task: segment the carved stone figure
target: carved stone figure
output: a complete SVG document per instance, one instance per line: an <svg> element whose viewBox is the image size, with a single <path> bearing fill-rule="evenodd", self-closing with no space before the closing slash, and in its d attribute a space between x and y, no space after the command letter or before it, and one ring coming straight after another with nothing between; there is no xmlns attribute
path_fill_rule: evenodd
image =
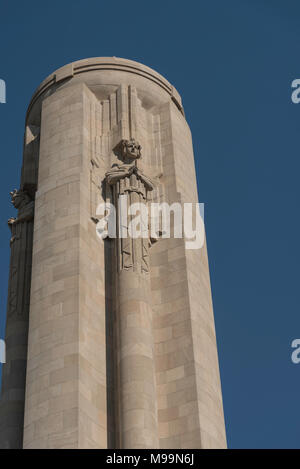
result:
<svg viewBox="0 0 300 469"><path fill-rule="evenodd" d="M124 159L128 158L130 160L135 160L141 158L141 152L142 148L140 144L133 138L129 140L125 139L121 140L121 141L118 146L116 147L121 149L121 155Z"/></svg>
<svg viewBox="0 0 300 469"><path fill-rule="evenodd" d="M18 217L16 218L11 217L8 221L9 226L19 223L32 220L34 215L34 202L26 191L20 190L15 189L14 191L10 192L11 197L11 201L15 208L19 210Z"/></svg>
<svg viewBox="0 0 300 469"><path fill-rule="evenodd" d="M15 427L14 440L8 444L19 448L22 444L24 403L25 399L25 388L26 366L28 331L32 253L34 205L33 196L26 190L15 190L10 193L12 205L19 211L17 217L8 219L8 224L11 231L10 246L10 265L7 304L7 323L6 336L10 338L7 342L7 362L3 370L2 401L2 409L9 408L11 412L11 425ZM3 427L0 433L0 447L7 443L3 443L5 438L5 431ZM8 336L14 329L16 336ZM19 396L16 404L14 396Z"/></svg>
<svg viewBox="0 0 300 469"><path fill-rule="evenodd" d="M152 191L154 188L154 184L150 178L145 175L140 169L138 169L135 163L130 164L114 164L111 169L106 174L107 183L111 185L123 178L129 177L133 174L135 174L138 180L142 181L147 191Z"/></svg>
<svg viewBox="0 0 300 469"><path fill-rule="evenodd" d="M141 147L135 139L129 140L122 140L117 147L121 150L124 161L133 160L132 162L115 163L110 170L106 172L105 178L107 186L113 190L112 199L116 205L116 209L119 210L118 203L119 197L126 193L128 197L126 209L128 211L128 205L135 203L147 203L148 197L148 193L154 189L154 182L140 170L137 165L137 159L141 158ZM124 222L122 220L122 230L125 230L128 236L120 239L118 243L118 255L120 270L140 270L142 273L149 272L149 254L148 250L152 243L152 241L149 236L147 238L143 237L135 239L131 239L128 233L128 228L127 211L125 215L126 226L123 226ZM143 231L148 231L148 227L143 227Z"/></svg>
<svg viewBox="0 0 300 469"><path fill-rule="evenodd" d="M19 210L17 218L9 218L8 223L11 230L10 247L11 245L11 264L9 281L8 302L8 316L16 312L20 315L24 315L24 311L29 305L29 291L25 285L25 279L27 279L31 269L31 250L33 230L34 206L34 202L26 190L15 190L10 193L11 197L11 201L15 208ZM26 308L24 305L24 300L26 296ZM19 293L24 288L24 293Z"/></svg>
<svg viewBox="0 0 300 469"><path fill-rule="evenodd" d="M28 222L33 220L34 214L34 202L26 191L20 190L15 189L14 191L10 192L11 197L11 201L15 208L19 210L18 217L16 218L12 217L8 219L8 224L11 230L12 234L10 241L10 246L18 239L20 239L20 234L17 235L16 230L12 228L20 223Z"/></svg>

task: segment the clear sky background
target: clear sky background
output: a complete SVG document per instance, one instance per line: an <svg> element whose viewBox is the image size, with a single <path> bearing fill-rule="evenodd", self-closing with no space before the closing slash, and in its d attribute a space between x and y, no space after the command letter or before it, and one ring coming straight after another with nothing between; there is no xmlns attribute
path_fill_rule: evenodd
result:
<svg viewBox="0 0 300 469"><path fill-rule="evenodd" d="M54 0L50 2L1 0L0 5L0 77L7 82L7 104L0 104L0 260L0 337L4 337L9 257L9 230L5 221L16 213L10 203L9 191L19 186L25 113L34 88L49 74L64 64L83 58L98 56L118 56L142 62L164 75L180 92L193 136L200 202L205 202L205 217L228 443L230 448L300 448L299 426L300 416L300 366L291 363L291 340L300 337L299 285L300 239L299 204L300 154L300 106L291 103L291 81L300 77L300 0L154 0L148 1Z"/></svg>

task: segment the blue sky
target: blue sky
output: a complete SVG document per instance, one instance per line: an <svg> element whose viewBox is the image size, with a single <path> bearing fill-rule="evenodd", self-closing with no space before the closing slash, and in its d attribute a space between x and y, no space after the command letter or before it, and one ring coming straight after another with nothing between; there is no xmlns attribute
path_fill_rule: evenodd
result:
<svg viewBox="0 0 300 469"><path fill-rule="evenodd" d="M9 231L5 221L14 214L8 192L19 185L25 112L34 89L48 74L68 62L94 56L116 56L136 60L153 68L169 79L182 95L186 116L192 130L200 201L205 203L205 216L228 442L230 448L300 448L299 431L300 409L299 400L300 366L291 363L291 341L300 337L299 288L300 239L299 200L300 159L299 155L300 106L291 103L291 81L300 77L300 3L296 0L202 0L183 2L166 0L105 2L100 0L42 2L35 0L20 2L0 1L0 77L7 83L7 104L0 104L0 147L1 161L0 184L0 338L4 335L9 256Z"/></svg>

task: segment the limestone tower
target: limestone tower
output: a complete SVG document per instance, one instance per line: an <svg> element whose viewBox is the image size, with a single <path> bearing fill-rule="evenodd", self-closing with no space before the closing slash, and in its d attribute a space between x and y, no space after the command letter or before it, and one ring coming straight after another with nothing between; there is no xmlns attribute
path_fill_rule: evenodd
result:
<svg viewBox="0 0 300 469"><path fill-rule="evenodd" d="M124 195L128 204L140 202L198 203L191 133L185 118L180 96L174 87L163 77L148 67L133 61L113 57L81 60L65 66L50 75L36 90L27 111L22 172L19 189L11 191L12 204L18 209L16 217L9 220L11 253L6 332L7 362L4 366L0 410L0 448L225 448L226 441L214 322L206 248L187 250L184 238L147 237L135 238L120 236L120 227L126 231L128 227L117 212L116 220L119 227L115 238L100 239L98 229L100 217L98 211L99 204L109 201L119 207Z"/></svg>

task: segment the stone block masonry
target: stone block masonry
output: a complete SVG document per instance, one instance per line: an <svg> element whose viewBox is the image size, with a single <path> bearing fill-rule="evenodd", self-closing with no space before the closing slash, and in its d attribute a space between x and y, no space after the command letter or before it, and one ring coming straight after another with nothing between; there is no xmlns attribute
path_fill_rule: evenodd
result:
<svg viewBox="0 0 300 469"><path fill-rule="evenodd" d="M45 79L35 92L27 111L22 172L19 190L12 192L12 200L18 211L17 217L9 221L11 232L11 255L6 335L7 361L3 368L3 382L0 407L0 448L226 448L226 441L213 312L206 247L198 250L186 250L184 239L112 239L100 240L96 231L98 205L106 201L117 201L125 192L131 202L198 203L191 133L185 118L180 96L173 86L157 72L137 62L113 57L81 60L61 68Z"/></svg>

